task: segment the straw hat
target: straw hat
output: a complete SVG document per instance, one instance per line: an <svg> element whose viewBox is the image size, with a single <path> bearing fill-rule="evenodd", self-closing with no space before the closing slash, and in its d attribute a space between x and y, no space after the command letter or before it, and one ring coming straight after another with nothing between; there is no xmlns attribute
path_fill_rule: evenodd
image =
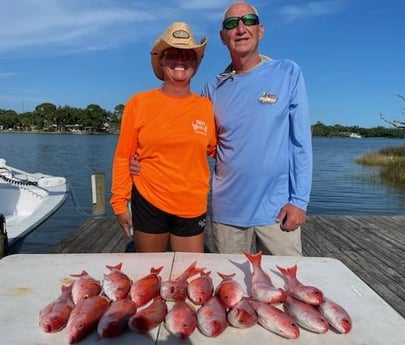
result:
<svg viewBox="0 0 405 345"><path fill-rule="evenodd" d="M200 44L196 44L189 26L183 22L173 22L166 30L163 35L157 38L152 48L151 55L151 61L153 70L156 76L161 80L163 80L163 73L160 59L163 51L168 48L171 47L182 49L192 49L196 52L197 62L196 70L201 62L207 42L207 38L205 37L201 39Z"/></svg>

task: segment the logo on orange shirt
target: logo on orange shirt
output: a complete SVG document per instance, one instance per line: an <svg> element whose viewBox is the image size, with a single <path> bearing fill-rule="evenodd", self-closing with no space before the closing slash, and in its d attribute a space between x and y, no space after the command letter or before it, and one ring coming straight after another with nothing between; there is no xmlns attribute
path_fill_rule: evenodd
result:
<svg viewBox="0 0 405 345"><path fill-rule="evenodd" d="M204 120L195 120L192 124L192 126L194 130L195 133L204 134L202 135L207 135L208 128Z"/></svg>

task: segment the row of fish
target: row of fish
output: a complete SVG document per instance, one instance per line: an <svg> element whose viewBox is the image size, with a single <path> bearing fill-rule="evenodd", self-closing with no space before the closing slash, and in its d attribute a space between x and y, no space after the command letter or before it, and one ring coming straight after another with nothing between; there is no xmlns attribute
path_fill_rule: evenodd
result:
<svg viewBox="0 0 405 345"><path fill-rule="evenodd" d="M299 337L301 327L316 333L326 333L330 327L339 333L349 333L352 327L352 321L348 313L339 305L324 296L323 292L317 288L303 284L297 278L297 265L287 268L277 267L285 282L284 288L277 288L273 285L270 275L261 268L262 253L253 254L244 253L252 266L250 291L247 297L241 285L234 278L235 274L218 273L222 280L215 288L210 273L193 262L180 276L163 282L159 274L163 267L152 267L150 273L143 277L133 281L121 270L122 263L112 266L106 266L109 271L100 282L84 271L79 274L71 274L75 278L69 286L61 285L61 295L39 312L39 324L44 332L57 332L66 328L67 340L69 344L77 343L96 329L100 338L109 338L118 336L128 329L141 333L145 333L163 323L169 332L179 338L187 338L197 329L203 334L209 337L217 337L229 326L240 328L248 328L258 323L266 329L285 338L294 339Z"/></svg>

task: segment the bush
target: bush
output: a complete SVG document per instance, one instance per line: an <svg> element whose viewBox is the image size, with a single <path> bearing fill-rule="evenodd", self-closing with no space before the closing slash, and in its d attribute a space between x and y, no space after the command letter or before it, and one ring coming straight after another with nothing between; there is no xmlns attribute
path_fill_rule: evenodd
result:
<svg viewBox="0 0 405 345"><path fill-rule="evenodd" d="M381 167L379 174L382 181L394 185L398 185L405 186L405 145L397 147L389 147L381 149L378 152L368 153L360 157L355 160L356 163L366 165L373 166L377 166Z"/></svg>

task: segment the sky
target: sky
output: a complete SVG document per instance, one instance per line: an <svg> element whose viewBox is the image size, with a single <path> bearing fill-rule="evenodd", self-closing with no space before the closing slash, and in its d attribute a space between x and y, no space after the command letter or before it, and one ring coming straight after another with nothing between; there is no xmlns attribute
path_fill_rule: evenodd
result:
<svg viewBox="0 0 405 345"><path fill-rule="evenodd" d="M224 70L230 61L226 47L220 42L219 35L224 10L234 1L220 0L15 0L2 2L0 6L0 109L12 109L18 113L33 111L39 104L47 102L60 106L83 108L95 103L110 111L120 104L124 104L133 93L158 87L162 84L153 73L150 62L150 51L154 41L173 21L185 21L191 26L195 39L208 38L204 59L192 82L192 90L199 94L205 82ZM388 125L380 119L380 114L391 120L405 120L405 103L398 95L405 95L405 6L402 0L373 1L369 0L253 0L249 2L256 7L265 30L259 52L275 59L291 59L301 66L304 75L310 106L312 123L321 122L328 125L358 126L368 128Z"/></svg>

